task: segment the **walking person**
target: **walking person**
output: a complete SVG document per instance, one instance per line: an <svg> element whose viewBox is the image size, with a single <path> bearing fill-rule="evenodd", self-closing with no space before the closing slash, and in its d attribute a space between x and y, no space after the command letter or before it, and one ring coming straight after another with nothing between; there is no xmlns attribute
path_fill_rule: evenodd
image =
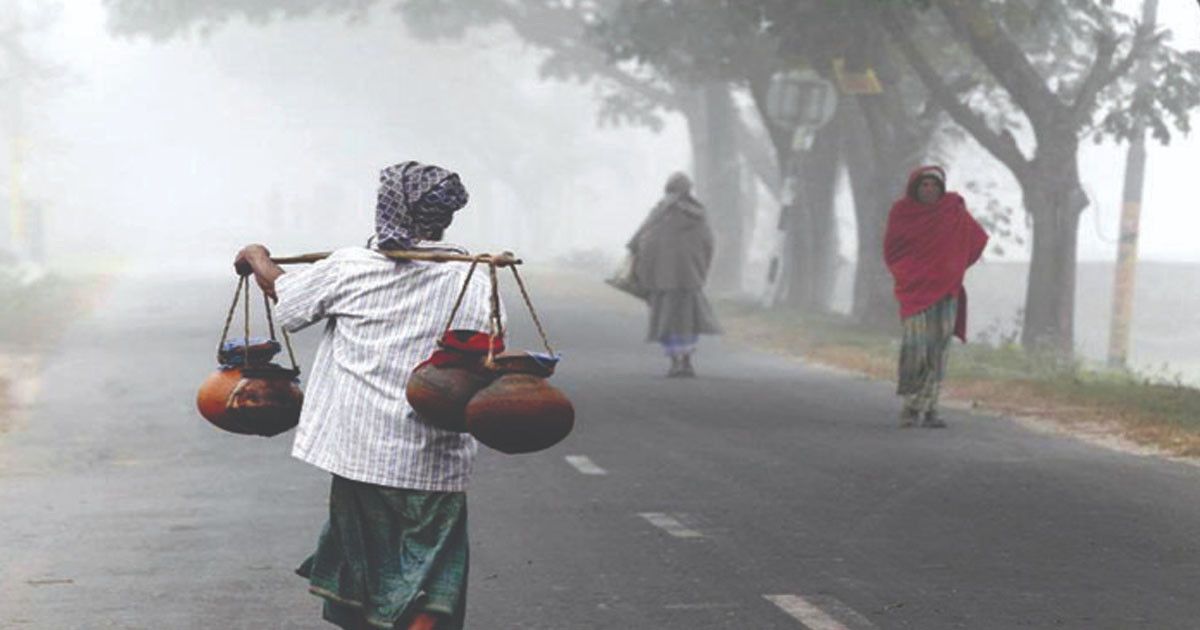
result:
<svg viewBox="0 0 1200 630"><path fill-rule="evenodd" d="M884 243L884 259L894 279L894 293L899 304L903 327L897 394L903 396L900 426L946 427L937 410L940 384L944 376L951 336L966 340L967 297L963 282L966 270L981 257L989 236L967 210L963 199L958 193L946 192L946 172L939 166L925 166L910 173L905 196L895 202L889 213Z"/></svg>
<svg viewBox="0 0 1200 630"><path fill-rule="evenodd" d="M312 367L292 455L332 474L328 517L313 554L296 571L308 579L310 592L324 599L322 618L345 629L459 630L463 627L468 569L467 486L478 444L469 434L445 431L423 422L409 407L404 393L410 372L434 350L466 276L467 265L389 259L377 250L407 250L467 253L463 248L440 242L456 211L465 205L469 197L457 174L435 166L406 162L383 169L380 175L373 248L345 247L309 267L285 274L261 244L248 245L237 254L234 267L243 275L251 273L267 295L277 299L276 318L288 332L325 320L324 332ZM488 330L489 286L478 273L467 287L454 327Z"/></svg>
<svg viewBox="0 0 1200 630"><path fill-rule="evenodd" d="M684 173L674 173L667 181L663 197L654 207L627 245L634 258L633 273L638 284L647 292L646 299L650 308L650 319L647 341L660 343L670 360L669 377L695 377L695 372L691 358L701 334L719 334L721 329L703 290L714 252L714 239L705 208L691 193L692 183Z"/></svg>

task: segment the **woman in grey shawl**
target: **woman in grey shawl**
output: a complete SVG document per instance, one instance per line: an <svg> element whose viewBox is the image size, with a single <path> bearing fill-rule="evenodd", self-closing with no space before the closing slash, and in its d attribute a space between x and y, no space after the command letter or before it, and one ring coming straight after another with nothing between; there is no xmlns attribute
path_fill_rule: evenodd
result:
<svg viewBox="0 0 1200 630"><path fill-rule="evenodd" d="M650 321L647 341L660 343L671 362L668 377L690 377L696 375L690 358L701 334L716 334L722 332L711 307L703 292L706 277L713 257L714 239L703 205L691 195L691 181L684 173L675 173L667 180L664 196L653 209L627 245L634 257L633 273L637 281L647 292L646 298L650 308Z"/></svg>

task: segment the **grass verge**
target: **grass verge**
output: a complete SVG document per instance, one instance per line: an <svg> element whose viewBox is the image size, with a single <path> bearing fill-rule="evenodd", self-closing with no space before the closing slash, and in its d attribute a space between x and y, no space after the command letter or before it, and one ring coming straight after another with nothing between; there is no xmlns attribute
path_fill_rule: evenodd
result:
<svg viewBox="0 0 1200 630"><path fill-rule="evenodd" d="M1076 363L1067 364L1028 353L1015 343L956 345L951 351L949 369L943 387L943 398L959 400L983 411L1017 417L1035 417L1053 422L1068 431L1094 434L1099 431L1114 433L1136 444L1173 456L1200 457L1200 389L1131 373L1089 367ZM809 315L729 301L718 301L715 305L728 334L757 347L886 380L894 380L899 349L899 329L892 334L863 328L838 317Z"/></svg>

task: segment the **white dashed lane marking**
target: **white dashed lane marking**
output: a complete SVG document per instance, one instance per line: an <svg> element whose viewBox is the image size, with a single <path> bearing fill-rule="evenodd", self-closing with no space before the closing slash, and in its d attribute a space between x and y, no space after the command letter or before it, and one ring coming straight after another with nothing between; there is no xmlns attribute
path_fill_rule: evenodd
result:
<svg viewBox="0 0 1200 630"><path fill-rule="evenodd" d="M581 455L568 455L564 457L568 463L577 469L580 473L588 475L606 475L608 472L591 461L589 457Z"/></svg>
<svg viewBox="0 0 1200 630"><path fill-rule="evenodd" d="M701 538L705 536L702 533L685 525L682 521L688 520L685 514L671 514L652 512L638 514L643 518L655 526L665 531L673 536L683 538Z"/></svg>
<svg viewBox="0 0 1200 630"><path fill-rule="evenodd" d="M764 595L765 599L770 601L809 630L877 630L876 626L854 610L832 597L827 596L806 598L793 594L783 594L779 595Z"/></svg>

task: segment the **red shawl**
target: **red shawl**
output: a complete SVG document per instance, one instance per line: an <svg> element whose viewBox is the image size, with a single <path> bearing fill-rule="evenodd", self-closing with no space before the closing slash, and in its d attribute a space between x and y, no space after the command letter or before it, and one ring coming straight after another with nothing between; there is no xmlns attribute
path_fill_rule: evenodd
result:
<svg viewBox="0 0 1200 630"><path fill-rule="evenodd" d="M884 241L884 259L895 280L894 293L899 303L901 317L906 318L928 308L949 295L958 297L955 335L965 341L966 333L967 298L963 282L966 270L980 258L989 236L967 210L963 198L955 192L945 193L934 203L921 203L911 196L914 180L929 171L926 167L913 172L910 176L906 195L895 202L890 211Z"/></svg>

